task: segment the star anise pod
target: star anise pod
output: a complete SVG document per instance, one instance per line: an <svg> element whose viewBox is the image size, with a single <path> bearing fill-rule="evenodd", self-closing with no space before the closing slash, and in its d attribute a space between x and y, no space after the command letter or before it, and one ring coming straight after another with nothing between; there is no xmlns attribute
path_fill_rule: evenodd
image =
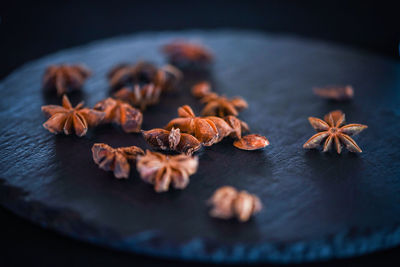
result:
<svg viewBox="0 0 400 267"><path fill-rule="evenodd" d="M160 98L161 91L160 87L157 87L152 84L148 84L141 87L139 85L135 85L132 90L127 87L123 88L114 94L114 97L118 99L126 102L132 105L132 106L139 107L142 111L146 109L147 106L151 106L156 104L159 102Z"/></svg>
<svg viewBox="0 0 400 267"><path fill-rule="evenodd" d="M51 117L43 124L43 127L53 133L57 134L63 132L67 135L74 133L79 137L83 136L87 133L88 127L92 127L98 125L105 118L105 114L106 113L87 108L83 108L84 102L80 102L74 109L71 104L67 96L64 94L62 101L62 106L54 105L50 105L42 106L42 111L47 117Z"/></svg>
<svg viewBox="0 0 400 267"><path fill-rule="evenodd" d="M158 128L147 131L142 131L143 136L147 143L151 145L154 149L169 150L190 155L201 148L201 144L199 140L198 140L193 136L189 134L181 133L179 128L175 129L173 127L170 131Z"/></svg>
<svg viewBox="0 0 400 267"><path fill-rule="evenodd" d="M202 81L202 82L197 83L191 88L191 92L194 97L198 98L202 98L211 93L212 93L211 87L210 83L206 81Z"/></svg>
<svg viewBox="0 0 400 267"><path fill-rule="evenodd" d="M242 133L247 132L250 130L248 124L245 122L232 115L229 115L224 118L224 119L229 125L232 129L233 130L231 134L230 133L230 137L238 139L242 138Z"/></svg>
<svg viewBox="0 0 400 267"><path fill-rule="evenodd" d="M311 125L318 133L311 137L303 146L303 148L310 149L319 147L321 143L325 140L323 147L323 152L327 152L331 147L333 142L335 143L336 150L339 155L342 149L342 143L350 152L356 152L361 153L362 151L356 143L350 136L356 135L368 127L368 126L360 124L349 124L342 126L345 122L345 115L341 110L336 110L331 112L324 116L324 121L318 118L313 117L309 117L308 119Z"/></svg>
<svg viewBox="0 0 400 267"><path fill-rule="evenodd" d="M211 93L201 98L201 102L206 104L202 111L202 116L216 116L223 117L229 115L237 116L240 110L247 108L248 106L247 102L243 99L239 97L235 97L230 99L224 96L220 96L215 93Z"/></svg>
<svg viewBox="0 0 400 267"><path fill-rule="evenodd" d="M141 112L133 107L127 103L111 98L107 98L97 103L94 107L94 109L100 111L105 112L105 117L102 123L115 123L121 126L124 131L128 133L136 132L140 132L142 122L143 120L143 116Z"/></svg>
<svg viewBox="0 0 400 267"><path fill-rule="evenodd" d="M193 174L197 171L198 163L198 158L182 154L178 155L166 155L156 152L152 152L147 150L145 155L138 158L137 165L137 169L141 176L142 180L153 185L156 192L163 192L168 191L170 185L172 182L173 187L179 189L183 189L189 184L189 176Z"/></svg>
<svg viewBox="0 0 400 267"><path fill-rule="evenodd" d="M210 146L218 141L219 137L218 129L213 121L208 118L196 117L193 111L190 106L186 105L178 108L178 112L179 118L176 118L170 121L164 129L170 130L173 128L179 128L182 132L190 134L195 136L200 142L206 146Z"/></svg>
<svg viewBox="0 0 400 267"><path fill-rule="evenodd" d="M173 90L177 88L179 83L183 78L183 73L177 68L172 65L168 64L159 69L159 84L163 92L164 91L169 91Z"/></svg>
<svg viewBox="0 0 400 267"><path fill-rule="evenodd" d="M113 171L116 178L128 178L130 171L130 162L134 162L138 156L143 155L144 151L140 148L135 146L115 148L103 143L95 143L92 148L93 159L96 164L102 169L106 171Z"/></svg>
<svg viewBox="0 0 400 267"><path fill-rule="evenodd" d="M52 65L47 68L44 74L43 79L43 88L47 90L56 89L57 94L60 96L71 91L80 89L83 85L85 81L91 74L90 70L86 67L82 65L71 65L61 64L59 65Z"/></svg>
<svg viewBox="0 0 400 267"><path fill-rule="evenodd" d="M354 91L352 86L348 85L346 86L331 86L323 88L314 88L313 90L316 95L322 98L339 101L344 101L352 99L354 95Z"/></svg>
<svg viewBox="0 0 400 267"><path fill-rule="evenodd" d="M237 191L234 187L228 186L223 186L214 192L213 196L209 199L208 204L212 206L209 214L213 217L223 219L230 219L236 217L240 222L244 222L249 220L251 216L257 213L262 210L262 205L260 200L256 195L250 194L246 191Z"/></svg>
<svg viewBox="0 0 400 267"><path fill-rule="evenodd" d="M179 64L194 63L207 64L213 61L213 55L209 49L202 45L194 43L190 43L185 41L180 41L178 40L171 43L167 44L162 47L162 52L167 56L169 61L173 63Z"/></svg>

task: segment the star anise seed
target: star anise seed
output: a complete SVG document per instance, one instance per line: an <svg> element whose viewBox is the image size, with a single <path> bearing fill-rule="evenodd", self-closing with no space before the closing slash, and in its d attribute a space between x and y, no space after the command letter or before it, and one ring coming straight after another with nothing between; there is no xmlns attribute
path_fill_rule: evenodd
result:
<svg viewBox="0 0 400 267"><path fill-rule="evenodd" d="M352 99L354 95L354 90L352 86L348 85L346 86L331 86L323 88L314 88L313 90L316 95L322 98L339 101L344 101Z"/></svg>
<svg viewBox="0 0 400 267"><path fill-rule="evenodd" d="M238 116L240 110L247 108L248 106L247 102L243 98L237 97L230 99L224 96L220 96L215 93L211 93L201 98L201 102L206 104L202 111L202 116L215 116L224 117L228 115Z"/></svg>
<svg viewBox="0 0 400 267"><path fill-rule="evenodd" d="M367 125L357 124L349 124L342 126L345 122L345 115L341 110L337 110L331 112L324 116L324 121L318 118L313 117L309 117L308 119L311 125L318 133L311 137L303 146L303 148L310 149L319 147L324 140L323 148L323 152L329 151L333 143L335 143L335 147L338 154L340 154L342 150L342 144L351 152L356 152L361 153L362 151L356 143L350 136L356 135L368 127Z"/></svg>
<svg viewBox="0 0 400 267"><path fill-rule="evenodd" d="M95 126L102 122L106 114L102 112L87 108L82 108L84 104L83 102L79 103L74 109L71 104L67 96L65 94L62 100L62 106L54 105L50 105L42 106L42 112L48 117L50 117L42 126L52 133L56 134L64 132L64 134L68 135L74 133L79 137L84 136L87 132L88 128Z"/></svg>
<svg viewBox="0 0 400 267"><path fill-rule="evenodd" d="M263 136L256 134L249 134L235 141L233 144L236 147L243 150L256 150L261 149L269 145L269 142L267 138Z"/></svg>

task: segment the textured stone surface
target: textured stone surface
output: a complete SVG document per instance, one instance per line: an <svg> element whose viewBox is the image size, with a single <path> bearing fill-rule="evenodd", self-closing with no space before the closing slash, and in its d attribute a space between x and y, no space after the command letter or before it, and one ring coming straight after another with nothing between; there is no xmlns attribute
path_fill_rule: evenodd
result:
<svg viewBox="0 0 400 267"><path fill-rule="evenodd" d="M25 65L0 83L0 202L16 213L39 224L77 238L120 249L168 257L231 262L246 261L300 262L335 257L348 257L396 245L400 243L400 75L399 63L370 54L307 40L265 35L254 32L222 31L208 32L195 31L174 33L152 33L111 39L60 52ZM39 110L42 104L59 104L61 100L41 93L41 78L47 64L66 62L83 62L93 70L94 75L88 79L82 94L70 95L74 105L83 98L90 107L108 95L108 87L105 74L114 64L124 61L150 60L158 64L164 63L158 47L177 36L199 40L214 50L217 59L211 72L188 73L180 92L166 95L158 106L148 109L144 114L144 130L164 126L176 113L177 106L190 103L198 114L202 107L190 94L189 87L196 81L206 78L212 79L216 91L232 96L241 95L249 102L250 108L240 115L249 124L253 133L265 134L272 144L263 151L248 152L235 149L228 140L201 151L199 169L185 190L156 194L151 186L142 182L133 170L129 179L122 181L99 169L92 161L90 148L94 142L104 142L112 146L124 146L135 145L148 148L140 135L123 133L118 127L106 126L92 130L83 138L52 135L40 125L46 120ZM344 151L342 155L303 150L302 145L314 132L307 120L308 116L320 117L334 109L341 109L347 114L347 121L366 124L370 127L355 138L364 152L358 156ZM215 189L223 185L230 185L258 194L264 205L263 211L246 224L209 218L205 202ZM314 96L310 88L328 84L352 84L355 89L355 100L343 103L327 102Z"/></svg>

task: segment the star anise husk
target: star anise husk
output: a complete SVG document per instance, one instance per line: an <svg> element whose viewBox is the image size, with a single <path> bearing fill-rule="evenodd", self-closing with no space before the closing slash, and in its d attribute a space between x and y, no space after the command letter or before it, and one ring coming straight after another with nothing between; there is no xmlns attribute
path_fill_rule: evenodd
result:
<svg viewBox="0 0 400 267"><path fill-rule="evenodd" d="M256 195L250 194L246 191L237 191L234 187L228 186L223 186L214 192L213 196L209 199L208 204L212 207L210 211L210 216L221 219L230 219L235 217L241 222L245 222L249 220L251 216L261 211L262 207L262 204L260 200Z"/></svg>
<svg viewBox="0 0 400 267"><path fill-rule="evenodd" d="M314 94L322 98L339 101L344 101L352 99L354 95L354 90L352 86L348 85L346 86L332 86L321 88L313 88Z"/></svg>
<svg viewBox="0 0 400 267"><path fill-rule="evenodd" d="M69 135L73 133L80 137L85 135L89 127L95 126L102 122L106 113L87 108L83 108L84 102L80 102L76 107L72 107L71 103L66 95L64 95L62 101L62 106L54 105L50 105L42 106L42 111L49 119L42 126L54 134L63 133Z"/></svg>
<svg viewBox="0 0 400 267"><path fill-rule="evenodd" d="M166 130L158 128L147 131L142 131L143 136L146 141L152 148L162 150L166 150L175 151L180 153L184 153L187 155L191 155L197 151L201 148L201 144L199 140L197 140L194 136L185 133L181 133L179 128L172 128L171 131Z"/></svg>
<svg viewBox="0 0 400 267"><path fill-rule="evenodd" d="M196 83L193 87L192 85L191 91L192 95L197 98L202 98L211 93L212 93L211 87L210 83L206 81Z"/></svg>
<svg viewBox="0 0 400 267"><path fill-rule="evenodd" d="M324 120L318 119L320 118L310 117L308 118L311 125L318 133L311 137L303 146L303 148L310 149L319 147L324 140L323 148L323 152L329 151L334 142L337 153L340 154L342 150L342 144L351 152L356 152L361 153L362 151L356 142L350 137L356 135L368 127L367 125L357 124L351 124L343 125L345 122L345 115L341 110L336 110L331 112L324 116Z"/></svg>
<svg viewBox="0 0 400 267"><path fill-rule="evenodd" d="M257 134L249 134L235 141L234 141L233 145L238 148L244 150L248 150L248 151L261 149L269 145L269 143L268 139L264 136Z"/></svg>
<svg viewBox="0 0 400 267"><path fill-rule="evenodd" d="M140 148L135 146L115 148L103 143L95 143L92 148L92 153L94 162L102 169L106 171L113 171L115 177L120 179L121 178L128 178L130 171L130 163L135 162L137 157L144 154L144 151Z"/></svg>
<svg viewBox="0 0 400 267"><path fill-rule="evenodd" d="M189 156L184 154L174 155L167 155L147 150L145 155L138 158L137 165L137 169L143 181L154 185L154 190L157 192L163 192L168 191L171 184L174 188L183 189L189 184L189 176L193 174L197 171L198 163L198 157Z"/></svg>
<svg viewBox="0 0 400 267"><path fill-rule="evenodd" d="M177 40L163 46L162 51L167 57L170 62L176 64L184 64L189 63L202 64L206 64L211 63L213 59L213 55L209 49L202 45L194 43L190 43L186 41Z"/></svg>
<svg viewBox="0 0 400 267"><path fill-rule="evenodd" d="M102 123L114 123L121 126L125 132L130 133L140 132L143 119L143 116L141 112L133 107L129 104L112 98L107 98L97 103L94 107L94 109L100 111L105 112L105 117Z"/></svg>
<svg viewBox="0 0 400 267"><path fill-rule="evenodd" d="M83 85L86 79L91 75L91 71L83 65L73 65L62 64L58 65L52 65L47 68L44 74L43 79L43 88L46 90L56 89L57 95L61 96L62 95L70 92L75 90L79 90Z"/></svg>
<svg viewBox="0 0 400 267"><path fill-rule="evenodd" d="M228 115L238 116L240 110L247 108L248 106L247 102L243 99L239 97L235 97L230 99L224 96L220 96L215 93L211 93L201 98L201 102L206 104L201 113L203 117L204 116L215 116L224 117Z"/></svg>
<svg viewBox="0 0 400 267"><path fill-rule="evenodd" d="M229 125L233 130L231 134L229 136L232 138L238 139L242 138L242 134L250 131L250 129L247 123L243 121L232 115L229 115L224 118L224 119Z"/></svg>
<svg viewBox="0 0 400 267"><path fill-rule="evenodd" d="M127 87L125 87L116 92L114 95L115 98L131 104L132 106L140 108L143 112L147 107L155 105L159 102L161 93L161 89L152 84L148 84L141 87L141 89L139 85L135 85L132 90Z"/></svg>
<svg viewBox="0 0 400 267"><path fill-rule="evenodd" d="M190 106L186 105L178 108L178 114L179 118L176 118L170 121L165 128L166 130L170 130L173 128L179 128L182 132L190 134L196 137L202 144L206 146L210 146L215 143L219 141L219 132L215 124L212 120L208 118L196 117L193 111Z"/></svg>

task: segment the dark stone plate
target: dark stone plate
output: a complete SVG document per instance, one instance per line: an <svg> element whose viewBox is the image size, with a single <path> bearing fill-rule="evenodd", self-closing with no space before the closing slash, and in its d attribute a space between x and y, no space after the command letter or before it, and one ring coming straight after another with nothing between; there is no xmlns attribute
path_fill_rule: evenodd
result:
<svg viewBox="0 0 400 267"><path fill-rule="evenodd" d="M43 226L82 240L123 250L175 258L223 262L249 261L296 262L353 256L398 245L400 241L400 69L398 62L362 52L319 42L288 37L264 35L256 32L227 31L193 32L151 33L105 40L60 52L25 65L1 82L1 137L0 142L1 172L0 199L2 204L16 213ZM241 118L249 123L253 132L266 135L272 144L263 151L248 152L235 149L228 140L199 152L201 166L184 191L172 190L162 194L156 194L151 186L142 182L134 170L128 180L115 180L111 173L102 171L93 163L90 149L94 142L104 142L113 146L146 145L140 135L123 133L118 127L106 126L93 129L83 138L50 134L41 126L45 119L40 110L41 105L61 103L59 99L41 94L41 77L46 66L53 63L68 62L83 62L93 70L94 74L87 82L82 94L70 95L74 104L83 99L91 106L108 95L107 72L115 63L145 59L163 65L164 60L159 51L159 46L177 37L196 39L213 49L217 58L213 69L208 73L200 70L188 73L180 92L165 95L159 105L145 111L143 129L163 126L176 115L177 106L190 103L197 113L202 107L190 94L189 88L196 80L211 79L216 90L229 96L242 95L249 103L250 108L241 114ZM347 114L347 121L366 124L370 127L355 138L364 151L361 155L345 152L341 155L302 150L302 145L314 132L307 120L308 115L320 117L333 109L341 109ZM217 187L231 185L258 194L265 206L262 212L247 223L217 220L209 217L205 202ZM352 84L355 89L355 100L343 103L327 102L314 96L311 87L328 84Z"/></svg>

